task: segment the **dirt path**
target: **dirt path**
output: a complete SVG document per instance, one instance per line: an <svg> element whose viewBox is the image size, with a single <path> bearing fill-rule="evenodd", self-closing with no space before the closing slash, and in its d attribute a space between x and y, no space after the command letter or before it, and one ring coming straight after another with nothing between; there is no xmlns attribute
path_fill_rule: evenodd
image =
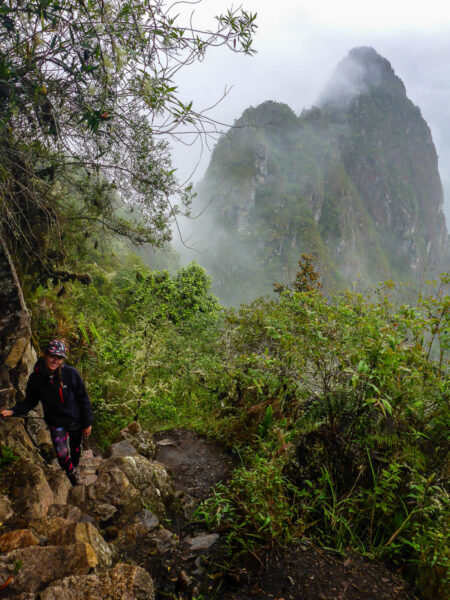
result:
<svg viewBox="0 0 450 600"><path fill-rule="evenodd" d="M228 581L220 598L224 600L255 600L253 599L302 600L412 600L416 598L407 584L400 578L389 572L383 565L373 562L369 562L356 555L349 556L343 559L336 555L305 544L300 544L284 550L281 554L261 555L259 561L251 560L245 565L228 575Z"/></svg>
<svg viewBox="0 0 450 600"><path fill-rule="evenodd" d="M233 462L218 444L187 430L172 430L157 433L154 437L157 445L156 460L164 464L173 475L175 485L181 499L184 518L176 524L176 518L169 527L173 532L178 529L179 541L162 554L149 554L142 546L135 556L155 579L158 600L165 598L189 599L201 595L206 600L412 600L416 598L409 586L399 577L389 572L383 565L365 560L354 554L343 559L336 554L319 549L306 541L278 552L261 551L257 556L240 557L233 563L222 551L219 535L215 535L216 542L204 544L203 550L192 550L192 539L209 541L212 533L199 530L197 524L188 523L192 508L209 495L213 485L228 478L233 468Z"/></svg>
<svg viewBox="0 0 450 600"><path fill-rule="evenodd" d="M181 429L160 432L153 435L157 445L156 460L164 465L173 474L175 489L189 495L197 500L204 500L209 494L213 485L228 478L233 468L233 463L230 457L225 454L222 447L218 443L206 439L191 431Z"/></svg>

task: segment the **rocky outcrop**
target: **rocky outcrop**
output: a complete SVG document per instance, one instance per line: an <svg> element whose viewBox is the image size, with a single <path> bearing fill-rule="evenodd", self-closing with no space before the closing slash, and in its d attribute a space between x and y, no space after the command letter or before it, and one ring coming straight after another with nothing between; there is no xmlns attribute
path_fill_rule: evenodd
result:
<svg viewBox="0 0 450 600"><path fill-rule="evenodd" d="M124 524L143 508L143 499L138 490L130 484L129 480L120 468L110 463L101 464L96 482L88 486L78 486L72 490L70 501L77 506L84 512L92 516L97 523L115 522L120 525Z"/></svg>
<svg viewBox="0 0 450 600"><path fill-rule="evenodd" d="M5 476L9 499L11 500L12 508L14 512L20 519L25 521L45 516L49 508L54 502L54 496L43 471L43 469L30 458L24 458L17 461L6 471Z"/></svg>
<svg viewBox="0 0 450 600"><path fill-rule="evenodd" d="M25 305L22 291L18 281L16 272L7 248L2 238L0 236L0 387L0 408L10 406L15 400L16 393L23 393L28 375L36 356L31 345L31 339L30 316Z"/></svg>
<svg viewBox="0 0 450 600"><path fill-rule="evenodd" d="M129 451L125 450L127 443L134 448L137 453L151 460L155 457L156 448L151 434L143 429L138 422L134 422L122 429L116 440L116 443L111 446L111 455L123 455L121 456L132 455Z"/></svg>
<svg viewBox="0 0 450 600"><path fill-rule="evenodd" d="M24 444L26 456L15 461L2 475L5 494L0 497L0 515L9 530L0 535L0 586L5 585L12 600L27 600L59 598L90 600L108 598L120 600L154 599L152 579L148 572L139 567L114 563L117 555L116 543L107 543L95 525L97 523L109 527L109 537L118 541L126 539L131 546L136 538L152 533L151 546L155 552L165 552L175 543L173 534L160 527L159 518L145 506L154 506L161 516L165 516L166 506L174 498L171 481L163 465L138 454L130 440L139 445L146 441L146 448L154 446L138 428L134 427L139 439L126 438L132 456L116 456L106 460L95 458L88 451L81 461L82 475L87 484L67 489L67 478L59 468L33 460L32 455L36 450L30 438ZM95 462L96 474L89 473L89 468ZM111 536L112 523L116 532Z"/></svg>
<svg viewBox="0 0 450 600"><path fill-rule="evenodd" d="M160 517L164 517L167 509L173 500L174 492L172 482L164 466L160 463L151 461L140 455L134 456L126 456L114 457L108 460L107 465L115 465L125 474L128 480L139 492L146 506L147 506Z"/></svg>
<svg viewBox="0 0 450 600"><path fill-rule="evenodd" d="M146 571L140 567L124 564L118 564L113 569L82 577L72 576L53 583L40 595L40 600L95 600L99 599L118 600L154 600L154 593L152 580Z"/></svg>
<svg viewBox="0 0 450 600"><path fill-rule="evenodd" d="M408 99L404 85L388 61L370 48L356 48L341 62L316 107L304 111L298 118L287 105L270 101L246 110L233 129L216 144L206 176L197 190L202 203L207 205L205 229L214 231L214 242L200 260L214 276L215 292L226 302L248 301L272 290L272 283L292 281L301 253L314 254L328 293L358 280L366 286L388 279L414 283L448 268L449 245L443 210L443 192L438 170L438 160L430 130L417 107Z"/></svg>
<svg viewBox="0 0 450 600"><path fill-rule="evenodd" d="M12 580L8 588L12 598L14 594L25 593L34 593L49 583L66 576L73 574L81 575L86 574L98 564L98 560L90 544L83 543L61 546L30 546L12 551L0 558L0 581L5 582L12 576Z"/></svg>
<svg viewBox="0 0 450 600"><path fill-rule="evenodd" d="M156 515L147 508L151 506L163 518L166 509L164 502L170 500L173 494L170 479L163 465L153 461L155 449L151 436L134 423L122 431L109 460L104 460L88 450L82 458L83 485L74 488L59 467L49 463L54 462L54 453L47 429L42 419L42 412L39 407L26 419L0 419L0 429L3 463L0 468L1 491L0 498L0 523L2 527L0 538L0 595L15 600L59 599L89 600L109 598L113 600L152 600L154 596L152 577L143 568L116 563L117 550L114 543L107 543L95 523L117 528L113 538L123 539L126 528L131 528L137 536L155 531L155 539L166 535ZM0 307L3 315L0 322L0 408L10 407L24 394L26 382L37 357L31 347L30 319L11 259L5 245L0 242Z"/></svg>
<svg viewBox="0 0 450 600"><path fill-rule="evenodd" d="M113 552L94 525L84 522L75 522L64 519L60 517L47 517L42 519L28 522L28 527L41 541L44 540L46 544L55 545L68 545L80 543L85 543L91 546L95 554L99 565L103 567L111 567Z"/></svg>

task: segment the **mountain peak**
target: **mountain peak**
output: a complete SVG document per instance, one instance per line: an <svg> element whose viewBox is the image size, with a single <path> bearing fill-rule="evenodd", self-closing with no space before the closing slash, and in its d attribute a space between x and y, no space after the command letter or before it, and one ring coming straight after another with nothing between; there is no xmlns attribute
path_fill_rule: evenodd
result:
<svg viewBox="0 0 450 600"><path fill-rule="evenodd" d="M345 107L349 106L356 97L370 94L376 91L385 95L399 95L406 96L405 86L401 80L395 73L389 61L379 54L371 47L364 46L353 48L338 65L332 77L318 101L320 106L327 106L331 105Z"/></svg>

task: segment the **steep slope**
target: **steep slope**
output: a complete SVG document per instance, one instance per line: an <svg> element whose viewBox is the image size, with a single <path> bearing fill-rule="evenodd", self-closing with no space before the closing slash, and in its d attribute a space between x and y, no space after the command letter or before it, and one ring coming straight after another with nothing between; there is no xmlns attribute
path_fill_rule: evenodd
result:
<svg viewBox="0 0 450 600"><path fill-rule="evenodd" d="M298 117L285 105L269 101L255 108L248 108L228 134L216 145L205 179L199 187L199 198L210 203L208 227L214 231L214 247L201 259L215 276L217 292L223 301L248 300L271 289L271 282L292 279L301 252L315 253L330 291L359 278L366 285L388 278L413 282L444 268L448 250L448 237L442 210L443 196L435 149L429 128L417 107L407 98L405 88L387 60L370 48L355 48L338 66L316 107L304 112Z"/></svg>

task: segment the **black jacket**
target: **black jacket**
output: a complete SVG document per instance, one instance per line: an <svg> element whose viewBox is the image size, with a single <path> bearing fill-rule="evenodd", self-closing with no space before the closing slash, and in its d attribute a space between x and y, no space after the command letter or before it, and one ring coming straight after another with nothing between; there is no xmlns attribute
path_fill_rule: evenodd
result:
<svg viewBox="0 0 450 600"><path fill-rule="evenodd" d="M45 367L43 359L39 359L35 366L27 384L25 400L15 405L12 409L15 416L21 416L26 414L37 405L40 400L42 404L46 423L50 426L64 427L69 430L83 429L92 424L93 418L91 405L82 379L78 371L74 368L66 365L61 366L61 380L56 372L52 381Z"/></svg>

